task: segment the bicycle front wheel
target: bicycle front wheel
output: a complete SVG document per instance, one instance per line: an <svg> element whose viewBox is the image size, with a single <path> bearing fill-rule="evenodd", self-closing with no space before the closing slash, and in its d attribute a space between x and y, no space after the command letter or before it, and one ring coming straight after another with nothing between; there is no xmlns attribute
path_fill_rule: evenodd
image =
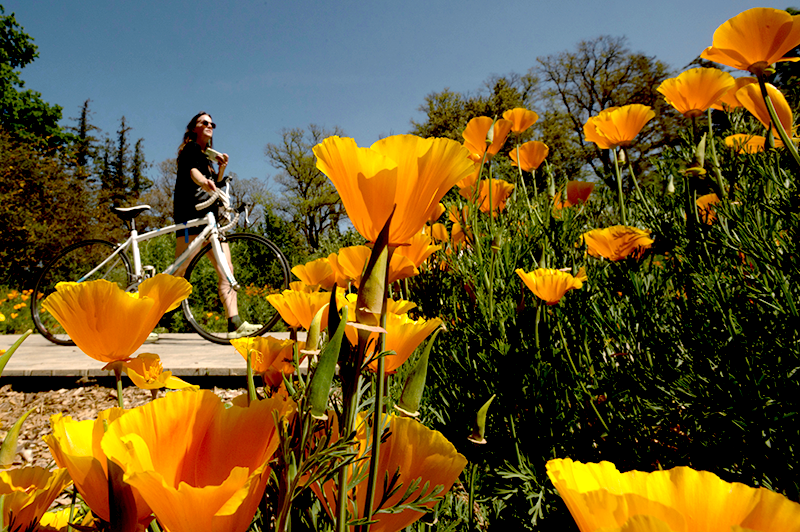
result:
<svg viewBox="0 0 800 532"><path fill-rule="evenodd" d="M223 241L230 249L234 275L240 287L235 298L241 320L262 326L251 336L260 336L272 328L281 317L265 297L288 288L290 269L287 261L277 246L263 236L247 233L237 233L226 236ZM219 293L219 278L212 261L213 251L210 243L205 245L189 264L185 276L192 286L192 293L182 304L184 314L191 325L201 336L215 343L229 344L227 333L227 314Z"/></svg>
<svg viewBox="0 0 800 532"><path fill-rule="evenodd" d="M45 298L54 292L56 284L63 281L81 282L102 279L116 283L123 291L132 283L133 277L130 261L122 251L90 276L86 276L117 249L117 245L103 240L87 240L69 246L57 254L53 260L44 268L36 283L30 305L33 322L37 330L50 341L59 345L75 345L58 321L41 306Z"/></svg>

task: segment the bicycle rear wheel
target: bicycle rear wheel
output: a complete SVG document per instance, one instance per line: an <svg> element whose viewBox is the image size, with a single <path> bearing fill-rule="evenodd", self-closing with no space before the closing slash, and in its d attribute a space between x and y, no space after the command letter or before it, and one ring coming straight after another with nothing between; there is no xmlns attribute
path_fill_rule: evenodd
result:
<svg viewBox="0 0 800 532"><path fill-rule="evenodd" d="M239 317L244 321L263 326L251 336L261 336L275 325L280 316L273 306L266 300L266 296L288 288L290 269L287 261L277 246L263 236L247 233L238 233L225 236L223 241L230 247L234 275L241 288L237 292ZM209 242L191 261L184 276L192 284L192 293L182 304L183 311L190 324L201 336L215 343L224 344L230 343L227 336L227 315L220 297L218 276L211 260L213 252Z"/></svg>
<svg viewBox="0 0 800 532"><path fill-rule="evenodd" d="M50 341L59 345L75 345L64 329L53 316L43 309L41 305L45 298L54 292L56 284L63 281L87 281L103 279L116 283L124 290L132 283L133 277L130 261L123 251L91 276L84 278L87 274L116 250L117 245L103 240L87 240L69 246L57 254L53 260L44 268L36 283L30 305L32 318L37 330Z"/></svg>

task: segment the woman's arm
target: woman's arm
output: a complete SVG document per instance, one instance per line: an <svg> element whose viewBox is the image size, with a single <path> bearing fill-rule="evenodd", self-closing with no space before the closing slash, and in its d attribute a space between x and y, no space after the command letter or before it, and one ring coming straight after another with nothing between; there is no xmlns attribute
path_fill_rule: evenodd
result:
<svg viewBox="0 0 800 532"><path fill-rule="evenodd" d="M216 189L215 182L211 179L209 179L202 174L197 168L191 168L190 175L193 181L205 191L209 193L213 193Z"/></svg>

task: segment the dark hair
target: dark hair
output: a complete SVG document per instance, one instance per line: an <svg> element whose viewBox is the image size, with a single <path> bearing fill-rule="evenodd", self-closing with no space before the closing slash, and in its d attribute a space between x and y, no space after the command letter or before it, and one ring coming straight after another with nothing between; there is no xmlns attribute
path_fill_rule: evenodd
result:
<svg viewBox="0 0 800 532"><path fill-rule="evenodd" d="M203 115L207 115L211 118L210 114L204 111L201 111L194 116L189 122L186 127L185 132L183 136L183 140L178 150L179 155L188 142L197 142L197 136L194 130L197 124L197 120ZM209 140L208 147L213 147L213 138Z"/></svg>

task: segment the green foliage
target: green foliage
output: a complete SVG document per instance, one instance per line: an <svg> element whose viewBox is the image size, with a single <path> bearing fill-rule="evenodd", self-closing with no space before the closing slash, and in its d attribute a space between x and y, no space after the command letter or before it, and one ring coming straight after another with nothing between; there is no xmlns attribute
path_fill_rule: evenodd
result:
<svg viewBox="0 0 800 532"><path fill-rule="evenodd" d="M24 85L19 70L30 64L38 55L37 48L32 39L16 21L14 14L6 15L2 5L0 5L0 126L7 132L28 142L35 142L39 149L47 149L59 147L73 140L72 136L57 125L61 117L61 106L51 105L41 99L41 93L28 89L23 89Z"/></svg>
<svg viewBox="0 0 800 532"><path fill-rule="evenodd" d="M800 269L797 265L800 202L791 157L782 150L752 155L736 155L716 136L710 141L718 154L729 197L716 205L717 220L707 225L697 213L694 197L716 188L712 170L700 177L685 176L678 170L694 157L694 146L685 144L659 154L660 181L672 177L677 190L670 195L659 182L644 186L641 195L628 189L625 199L630 225L651 229L656 243L643 257L614 262L586 255L579 236L588 230L618 224L614 189L599 185L586 205L555 210L547 192L525 196L519 180L498 167L494 173L518 184L503 213L492 220L473 206L465 224L471 240L459 249L448 243L436 258L441 264L408 281L410 295L425 315L440 315L451 332L440 335L431 355L427 400L422 409L425 420L444 433L474 465L465 482L476 483L476 517L513 530L568 527L571 520L543 470L546 461L554 457L613 462L621 470L651 470L683 465L714 472L726 480L767 487L798 500L800 386L795 375L800 364ZM557 305L547 306L526 287L514 272L518 267L527 272L540 267L587 269L588 280L581 289L569 291ZM467 442L475 411L493 394L498 395L488 412L485 446ZM565 183L558 175L557 190Z"/></svg>

